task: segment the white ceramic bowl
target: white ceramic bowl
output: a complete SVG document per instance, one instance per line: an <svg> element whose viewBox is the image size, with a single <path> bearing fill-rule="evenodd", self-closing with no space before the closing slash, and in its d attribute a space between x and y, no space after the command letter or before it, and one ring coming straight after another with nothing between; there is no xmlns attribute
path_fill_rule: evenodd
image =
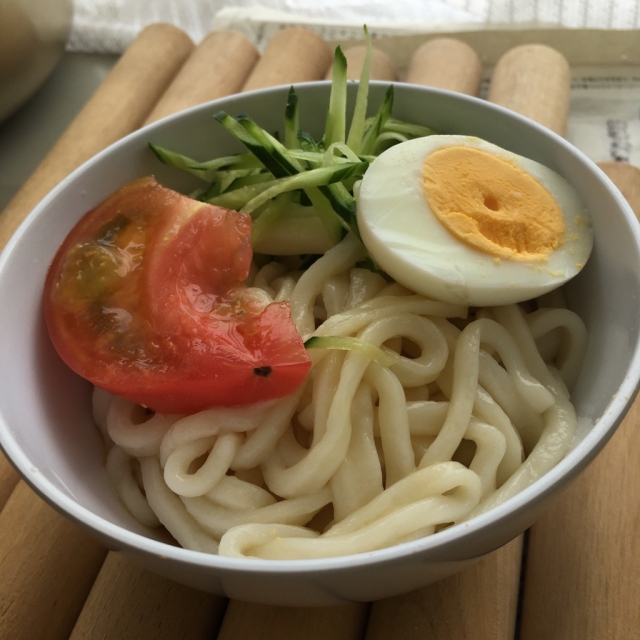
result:
<svg viewBox="0 0 640 640"><path fill-rule="evenodd" d="M62 182L33 212L13 237L0 259L0 330L4 338L0 366L0 445L29 484L62 513L94 532L109 548L119 550L148 569L193 587L243 600L286 605L324 605L373 600L412 590L455 573L518 535L534 522L555 496L589 463L611 436L633 398L640 374L640 235L635 217L623 198L598 168L563 139L523 118L479 100L445 92L397 84L394 116L430 126L441 132L475 135L543 163L566 177L589 206L595 233L594 251L584 271L565 288L569 304L584 320L590 333L586 361L573 397L579 418L578 435L570 453L554 469L508 502L477 518L424 539L365 554L309 561L268 561L228 558L194 552L162 544L128 515L108 485L103 468L104 451L91 417L90 386L65 367L51 346L43 322L41 294L47 268L64 237L81 215L127 181L152 173L173 188L191 188L189 180L159 164L147 147L148 140L202 159L240 150L211 115L222 109L232 114L249 113L269 130L281 129L287 87L236 96L198 107L138 131L95 157ZM328 93L326 82L299 86L302 129L318 133L324 124ZM373 106L380 100L386 85L376 83L370 92Z"/></svg>

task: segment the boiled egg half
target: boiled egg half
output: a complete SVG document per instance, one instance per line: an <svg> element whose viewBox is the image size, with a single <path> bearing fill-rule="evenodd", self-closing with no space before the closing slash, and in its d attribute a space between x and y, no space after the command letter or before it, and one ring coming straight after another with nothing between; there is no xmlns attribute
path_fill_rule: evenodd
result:
<svg viewBox="0 0 640 640"><path fill-rule="evenodd" d="M547 167L475 137L452 135L434 135L401 143L385 151L373 161L364 176L357 197L358 226L364 243L377 264L398 282L433 299L476 306L502 305L530 299L558 287L579 273L592 250L593 234L588 213L573 187L562 177Z"/></svg>

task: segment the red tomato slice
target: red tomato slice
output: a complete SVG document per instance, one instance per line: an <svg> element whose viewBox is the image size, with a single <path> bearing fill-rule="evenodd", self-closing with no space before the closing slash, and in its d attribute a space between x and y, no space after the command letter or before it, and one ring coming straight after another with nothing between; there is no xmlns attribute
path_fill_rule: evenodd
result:
<svg viewBox="0 0 640 640"><path fill-rule="evenodd" d="M241 405L290 395L299 387L311 365L286 303L274 303L262 308L241 282L247 277L252 257L250 242L250 219L247 215L195 201L160 185L152 178L144 178L125 186L84 216L65 240L52 263L45 285L44 303L47 326L54 345L60 356L73 370L101 388L162 413L194 413L212 406Z"/></svg>

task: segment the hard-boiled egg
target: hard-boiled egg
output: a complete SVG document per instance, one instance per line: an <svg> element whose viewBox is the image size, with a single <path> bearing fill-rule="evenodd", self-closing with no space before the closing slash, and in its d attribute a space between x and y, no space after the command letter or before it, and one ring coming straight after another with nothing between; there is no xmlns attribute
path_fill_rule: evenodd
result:
<svg viewBox="0 0 640 640"><path fill-rule="evenodd" d="M358 223L362 239L374 260L395 280L413 290L435 299L477 306L508 304L532 298L558 287L580 272L591 252L593 236L588 213L575 191L562 177L545 166L474 137L440 135L416 139L391 147L372 162L361 183L358 195Z"/></svg>

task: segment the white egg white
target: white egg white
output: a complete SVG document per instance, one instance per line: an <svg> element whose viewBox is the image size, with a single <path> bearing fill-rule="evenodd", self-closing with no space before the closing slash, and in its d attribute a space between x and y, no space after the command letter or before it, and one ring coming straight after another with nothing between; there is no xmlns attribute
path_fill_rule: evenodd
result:
<svg viewBox="0 0 640 640"><path fill-rule="evenodd" d="M593 236L588 213L572 186L557 173L532 160L519 156L478 138L452 135L436 135L404 142L385 151L372 162L361 183L357 201L357 218L362 240L376 263L398 282L417 292L434 299L476 306L490 306L514 303L533 298L558 287L580 272L591 252ZM515 164L541 183L557 202L564 216L566 227L565 243L543 261L500 259L471 247L454 237L432 213L423 190L422 167L426 156L440 147L461 145L481 149Z"/></svg>

